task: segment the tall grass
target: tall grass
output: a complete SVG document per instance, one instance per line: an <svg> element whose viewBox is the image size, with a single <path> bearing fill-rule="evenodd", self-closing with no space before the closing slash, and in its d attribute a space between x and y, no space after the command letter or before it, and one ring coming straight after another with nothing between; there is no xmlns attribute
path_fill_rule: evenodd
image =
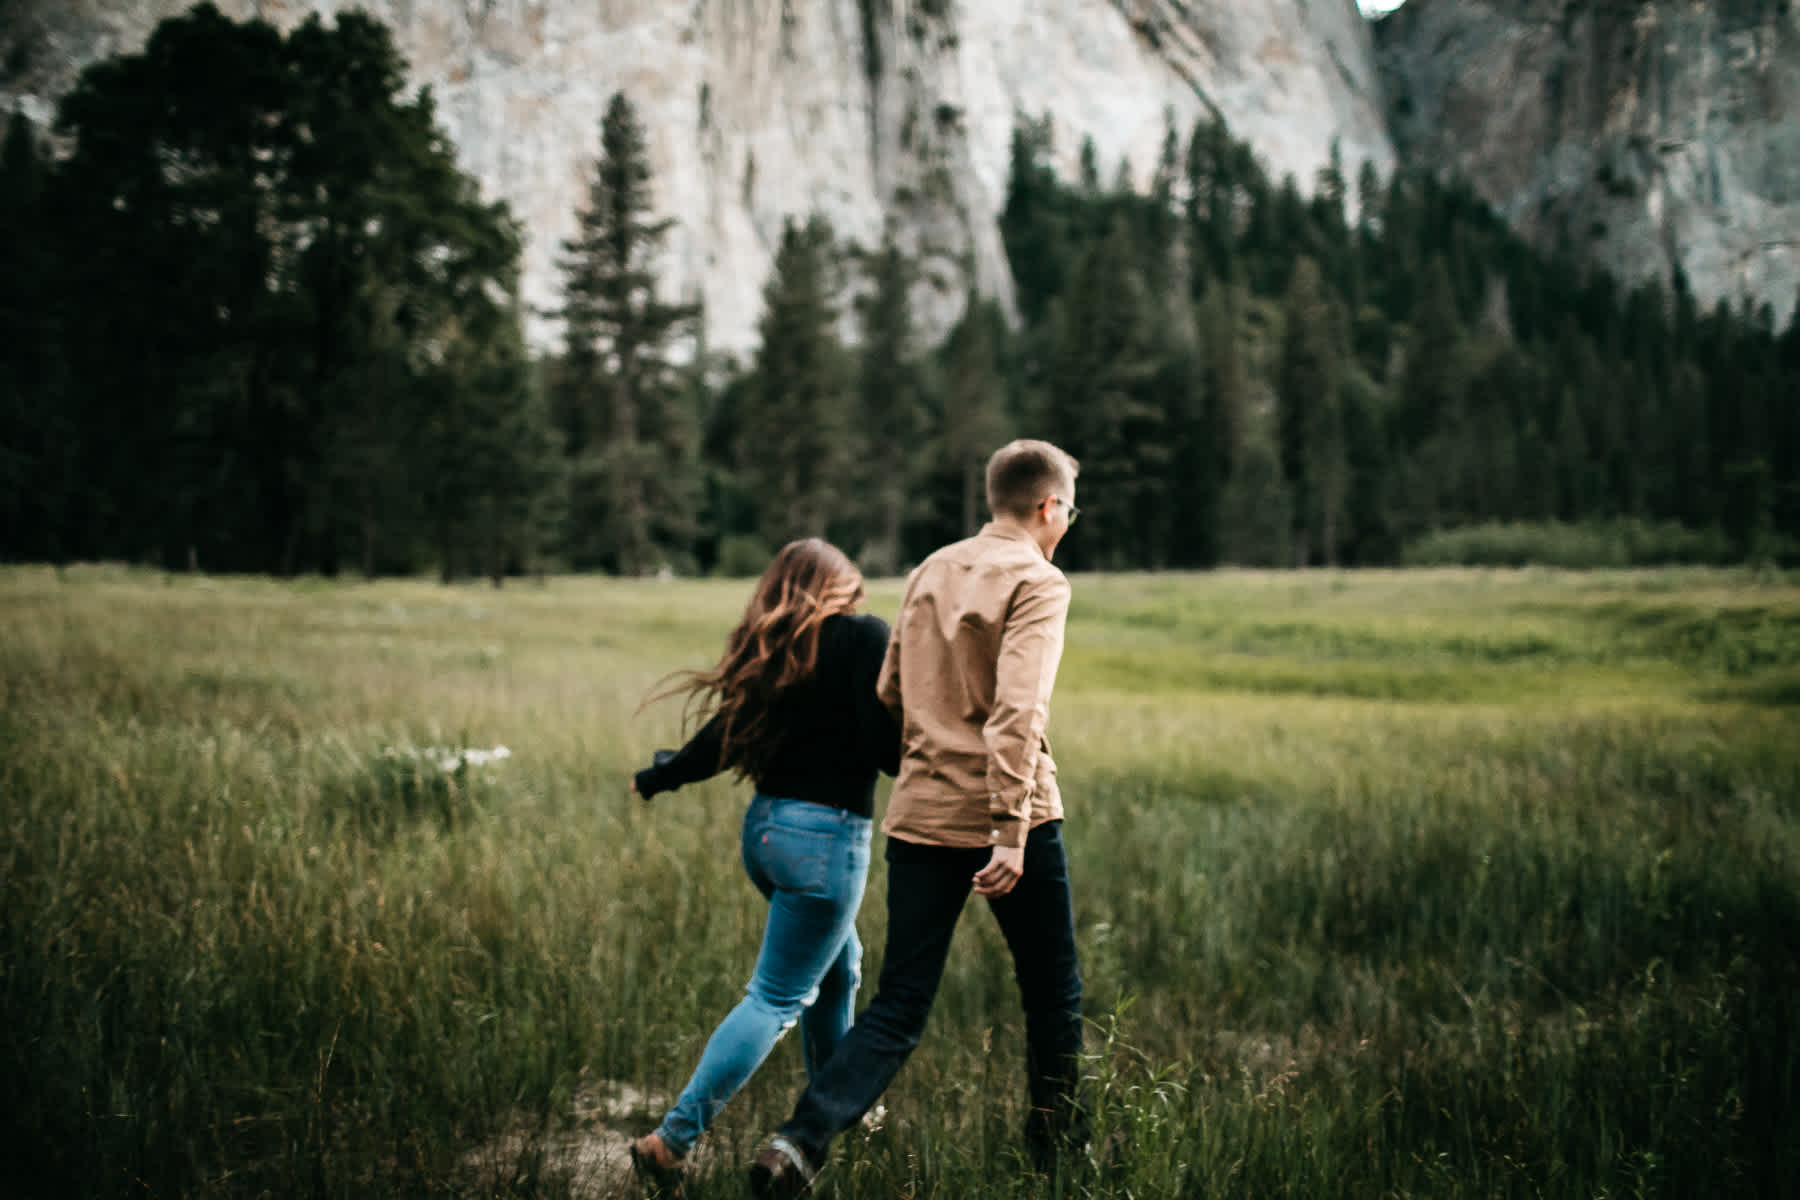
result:
<svg viewBox="0 0 1800 1200"><path fill-rule="evenodd" d="M971 907L925 1042L888 1096L889 1126L851 1139L830 1174L840 1195L1777 1196L1798 1169L1796 1002L1800 985L1800 588L1736 572L1435 571L1080 578L1051 734L1066 791L1090 1019L1090 1090L1101 1135L1091 1162L1039 1181L1019 1163L1023 1032L1005 955L992 924ZM743 600L743 584L563 580L508 590L199 579L89 568L0 572L0 1085L9 1168L25 1195L610 1195L551 1152L570 1137L601 1141L649 1127L746 979L762 917L734 859L742 787L719 780L643 807L627 794L628 771L681 734L673 705L637 708L658 677L709 660ZM796 1047L785 1045L723 1119L693 1190L732 1197L753 1140L783 1117L802 1080ZM860 925L879 970L884 875L878 864ZM892 616L898 585L875 584L872 608ZM483 765L454 753L504 745L512 756Z"/></svg>

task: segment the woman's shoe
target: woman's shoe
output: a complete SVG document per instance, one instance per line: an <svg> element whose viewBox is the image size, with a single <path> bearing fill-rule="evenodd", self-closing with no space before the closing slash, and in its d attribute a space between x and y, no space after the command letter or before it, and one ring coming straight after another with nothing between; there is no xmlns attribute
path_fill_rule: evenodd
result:
<svg viewBox="0 0 1800 1200"><path fill-rule="evenodd" d="M631 1141L629 1151L634 1172L643 1183L650 1195L668 1200L679 1198L686 1171L685 1163L671 1151L658 1134L653 1132Z"/></svg>

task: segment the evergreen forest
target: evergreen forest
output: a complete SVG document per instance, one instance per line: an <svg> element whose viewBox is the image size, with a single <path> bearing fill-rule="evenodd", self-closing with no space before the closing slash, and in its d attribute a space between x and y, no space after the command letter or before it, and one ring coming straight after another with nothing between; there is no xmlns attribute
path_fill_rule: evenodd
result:
<svg viewBox="0 0 1800 1200"><path fill-rule="evenodd" d="M586 200L560 256L559 345L533 351L517 291L522 230L459 169L426 90L414 92L388 29L360 12L310 20L287 33L201 5L160 25L142 51L88 68L46 132L13 115L0 157L0 559L62 563L96 558L229 573L487 576L566 570L643 574L755 571L789 537L828 535L877 573L893 573L982 520L981 467L990 449L1014 435L1051 438L1080 458L1082 525L1059 558L1076 569L1382 565L1437 561L1800 561L1800 311L1781 329L1769 307L1703 306L1680 280L1631 286L1520 240L1465 186L1417 169L1277 179L1219 122L1169 129L1158 163L1104 180L1090 144L1074 180L1053 171L1056 130L1029 118L1015 128L1002 230L1017 291L1011 308L975 294L947 336L928 342L912 312L920 275L898 242L855 246L818 218L788 224L773 260L755 350L743 363L709 350L703 310L669 301L657 265L671 221L656 210L645 128L626 95L615 95L597 132Z"/></svg>

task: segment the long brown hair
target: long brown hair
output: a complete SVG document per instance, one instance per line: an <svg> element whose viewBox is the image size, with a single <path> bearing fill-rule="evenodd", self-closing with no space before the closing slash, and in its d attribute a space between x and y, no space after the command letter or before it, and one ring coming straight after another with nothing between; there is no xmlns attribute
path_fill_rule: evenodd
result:
<svg viewBox="0 0 1800 1200"><path fill-rule="evenodd" d="M784 731L777 718L780 705L792 688L810 678L816 668L821 625L827 616L854 611L865 597L863 575L841 550L820 538L808 538L788 543L777 553L758 582L741 619L728 638L724 655L711 670L685 672L680 682L652 696L651 700L686 692L689 716L708 709L721 720L721 766L755 780L779 746Z"/></svg>

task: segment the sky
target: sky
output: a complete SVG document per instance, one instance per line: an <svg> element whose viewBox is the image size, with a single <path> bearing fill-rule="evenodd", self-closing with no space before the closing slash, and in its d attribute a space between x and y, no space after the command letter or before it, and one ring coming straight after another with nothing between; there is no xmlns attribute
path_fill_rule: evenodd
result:
<svg viewBox="0 0 1800 1200"><path fill-rule="evenodd" d="M1365 16L1377 16L1385 14L1399 7L1405 0L1358 0L1359 5Z"/></svg>

